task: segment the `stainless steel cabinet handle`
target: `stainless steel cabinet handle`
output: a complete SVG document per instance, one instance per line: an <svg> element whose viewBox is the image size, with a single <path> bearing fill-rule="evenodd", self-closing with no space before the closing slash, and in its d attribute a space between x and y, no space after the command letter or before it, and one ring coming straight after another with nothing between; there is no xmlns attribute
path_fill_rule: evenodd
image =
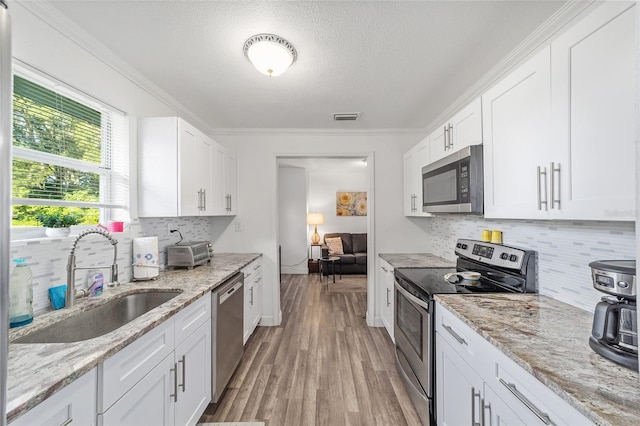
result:
<svg viewBox="0 0 640 426"><path fill-rule="evenodd" d="M447 146L448 149L452 149L453 147L452 137L453 131L453 126L450 124L449 123L448 130L448 138L449 142Z"/></svg>
<svg viewBox="0 0 640 426"><path fill-rule="evenodd" d="M538 210L542 210L543 203L545 207L544 210L548 210L547 193L547 173L546 169L539 166L537 168L537 184L538 206ZM544 200L542 198L542 186L541 180L544 175L544 189L545 193Z"/></svg>
<svg viewBox="0 0 640 426"><path fill-rule="evenodd" d="M66 426L73 422L73 418L70 418L68 419L63 423L59 426Z"/></svg>
<svg viewBox="0 0 640 426"><path fill-rule="evenodd" d="M383 266L381 266L382 270L386 272L390 272Z"/></svg>
<svg viewBox="0 0 640 426"><path fill-rule="evenodd" d="M517 389L515 384L506 382L503 378L499 378L500 383L504 386L519 400L530 410L546 425L553 424L550 419L548 414L543 412L538 408L531 402L519 391Z"/></svg>
<svg viewBox="0 0 640 426"><path fill-rule="evenodd" d="M443 324L442 327L446 330L461 344L467 344L466 340L458 335L451 327L445 324Z"/></svg>
<svg viewBox="0 0 640 426"><path fill-rule="evenodd" d="M489 419L488 426L491 426L492 422L491 407L491 403L485 404L484 398L482 401L483 412L482 410L482 424L483 426L487 426L487 423L485 418L485 414L488 409L489 412Z"/></svg>
<svg viewBox="0 0 640 426"><path fill-rule="evenodd" d="M471 400L472 398L471 405L471 426L481 426L481 423L475 421L475 401L476 395L480 401L480 395L481 397L480 391L476 392L474 387L471 387Z"/></svg>
<svg viewBox="0 0 640 426"><path fill-rule="evenodd" d="M561 188L560 186L561 170L559 162L556 169L555 163L551 161L550 168L550 195L551 203L550 208L554 210L556 202L559 210L560 208L561 198L560 194ZM558 198L556 201L555 194L555 175L556 171L558 174Z"/></svg>
<svg viewBox="0 0 640 426"><path fill-rule="evenodd" d="M174 393L169 395L169 396L174 398L174 402L177 402L178 398L178 392L177 373L177 363L174 363L174 367L169 370L174 373Z"/></svg>
<svg viewBox="0 0 640 426"><path fill-rule="evenodd" d="M387 307L391 306L390 305L390 295L391 289L389 288L385 289L387 290Z"/></svg>
<svg viewBox="0 0 640 426"><path fill-rule="evenodd" d="M181 387L183 392L185 392L186 376L186 355L183 355L181 359L181 360L178 361L178 363L182 363L182 384L179 385L179 387Z"/></svg>
<svg viewBox="0 0 640 426"><path fill-rule="evenodd" d="M252 286L250 289L250 302L249 302L252 307L253 305L253 292L254 288Z"/></svg>
<svg viewBox="0 0 640 426"><path fill-rule="evenodd" d="M203 189L203 210L207 211L206 210L206 189Z"/></svg>
<svg viewBox="0 0 640 426"><path fill-rule="evenodd" d="M447 149L447 138L448 130L446 125L445 124L444 129L443 141L444 143L444 151L448 150Z"/></svg>

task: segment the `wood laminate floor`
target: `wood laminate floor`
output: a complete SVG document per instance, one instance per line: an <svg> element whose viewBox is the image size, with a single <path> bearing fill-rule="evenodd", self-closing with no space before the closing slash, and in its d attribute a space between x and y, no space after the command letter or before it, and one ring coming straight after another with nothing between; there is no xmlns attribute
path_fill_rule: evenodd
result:
<svg viewBox="0 0 640 426"><path fill-rule="evenodd" d="M283 275L281 286L281 302L283 321L279 327L258 327L245 347L245 354L222 399L217 405L210 404L199 422L215 422L264 421L266 426L361 425L421 425L395 366L392 343L384 328L371 328L366 325L366 278L362 278L360 286L346 275L328 290L326 280L321 282L317 274L309 275Z"/></svg>

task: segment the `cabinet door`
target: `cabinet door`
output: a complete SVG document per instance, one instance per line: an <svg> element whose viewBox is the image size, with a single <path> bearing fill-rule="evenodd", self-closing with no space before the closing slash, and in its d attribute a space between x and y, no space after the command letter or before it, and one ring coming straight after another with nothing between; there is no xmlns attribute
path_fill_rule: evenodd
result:
<svg viewBox="0 0 640 426"><path fill-rule="evenodd" d="M448 425L452 426L481 424L483 381L478 375L450 346L437 332L436 335L436 392L437 424L444 426Z"/></svg>
<svg viewBox="0 0 640 426"><path fill-rule="evenodd" d="M430 214L422 212L422 167L426 166L430 161L429 138L426 138L404 155L404 199L403 203L405 216L431 216Z"/></svg>
<svg viewBox="0 0 640 426"><path fill-rule="evenodd" d="M244 302L243 325L243 344L245 344L249 338L252 332L253 303L254 301L253 280L244 283Z"/></svg>
<svg viewBox="0 0 640 426"><path fill-rule="evenodd" d="M382 321L392 341L395 342L394 337L394 278L393 267L387 262L380 258L379 272L381 293L380 295L381 305Z"/></svg>
<svg viewBox="0 0 640 426"><path fill-rule="evenodd" d="M559 210L560 218L604 220L635 220L635 137L637 114L635 107L636 91L635 3L623 2L610 2L601 6L552 43L552 91L554 133L558 138L558 152L553 160L560 169L555 175L554 197L560 201L549 206Z"/></svg>
<svg viewBox="0 0 640 426"><path fill-rule="evenodd" d="M226 203L224 183L225 171L224 173L225 150L226 149L211 139L212 147L212 158L210 166L212 174L211 188L211 195L208 199L210 210L207 211L207 215L221 216L226 214Z"/></svg>
<svg viewBox="0 0 640 426"><path fill-rule="evenodd" d="M181 344L175 349L175 360L177 364L178 390L178 395L175 410L175 425L194 426L211 400L211 324L210 320L202 325Z"/></svg>
<svg viewBox="0 0 640 426"><path fill-rule="evenodd" d="M450 134L448 136L451 142L449 146L449 154L468 146L482 144L482 118L481 109L482 111L481 99L477 98L457 113L450 121L451 126L449 129Z"/></svg>
<svg viewBox="0 0 640 426"><path fill-rule="evenodd" d="M176 376L177 372L173 352L165 358L129 391L101 416L103 426L117 425L122 426L168 426L174 424L175 402L177 387Z"/></svg>
<svg viewBox="0 0 640 426"><path fill-rule="evenodd" d="M195 185L198 196L198 215L212 215L215 207L215 197L213 193L213 175L214 171L212 165L212 161L214 158L214 147L211 140L203 134L199 132L196 139L196 152L194 161L191 165L195 172Z"/></svg>
<svg viewBox="0 0 640 426"><path fill-rule="evenodd" d="M550 115L550 49L547 47L514 71L482 96L483 133L484 149L484 191L485 195L484 212L486 218L545 218L547 214L545 202L549 199L545 190L549 171L547 167L549 154L553 149L553 140L549 137ZM541 166L539 174L537 166Z"/></svg>
<svg viewBox="0 0 640 426"><path fill-rule="evenodd" d="M202 187L198 185L198 175L197 170L200 165L198 158L201 153L198 152L197 130L183 120L179 120L178 127L178 161L179 165L178 169L179 191L179 216L195 216L200 214L200 206L201 200L200 191Z"/></svg>
<svg viewBox="0 0 640 426"><path fill-rule="evenodd" d="M94 369L84 375L75 381L12 422L11 426L65 425L70 423L87 426L96 424L96 369Z"/></svg>
<svg viewBox="0 0 640 426"><path fill-rule="evenodd" d="M225 149L225 159L224 163L225 175L224 187L225 191L225 210L226 214L231 215L237 214L237 164L236 155L228 149Z"/></svg>
<svg viewBox="0 0 640 426"><path fill-rule="evenodd" d="M403 155L403 170L404 174L403 185L403 211L405 216L414 216L416 209L416 195L414 191L413 178L413 156L416 156L413 149Z"/></svg>
<svg viewBox="0 0 640 426"><path fill-rule="evenodd" d="M442 125L437 127L429 136L430 154L430 162L434 162L448 155L452 151L448 151L448 147L449 141L448 137L449 131L448 127L449 123L447 122Z"/></svg>

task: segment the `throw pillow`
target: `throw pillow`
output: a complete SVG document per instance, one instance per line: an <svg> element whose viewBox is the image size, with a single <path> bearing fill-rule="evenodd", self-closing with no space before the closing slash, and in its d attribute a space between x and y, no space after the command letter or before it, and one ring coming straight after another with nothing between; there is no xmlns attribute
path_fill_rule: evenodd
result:
<svg viewBox="0 0 640 426"><path fill-rule="evenodd" d="M340 255L344 254L342 242L342 240L339 236L335 238L327 238L326 237L325 242L328 247L329 251L329 255Z"/></svg>

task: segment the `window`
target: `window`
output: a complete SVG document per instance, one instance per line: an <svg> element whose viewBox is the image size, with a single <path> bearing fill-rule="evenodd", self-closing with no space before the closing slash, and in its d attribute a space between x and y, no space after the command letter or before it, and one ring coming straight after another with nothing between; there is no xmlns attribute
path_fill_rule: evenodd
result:
<svg viewBox="0 0 640 426"><path fill-rule="evenodd" d="M14 75L13 107L12 227L38 226L37 214L54 212L69 213L79 216L80 224L93 225L115 217L127 219L129 197L127 121L124 115L99 103L87 96L77 94L60 84L47 81L41 77Z"/></svg>

